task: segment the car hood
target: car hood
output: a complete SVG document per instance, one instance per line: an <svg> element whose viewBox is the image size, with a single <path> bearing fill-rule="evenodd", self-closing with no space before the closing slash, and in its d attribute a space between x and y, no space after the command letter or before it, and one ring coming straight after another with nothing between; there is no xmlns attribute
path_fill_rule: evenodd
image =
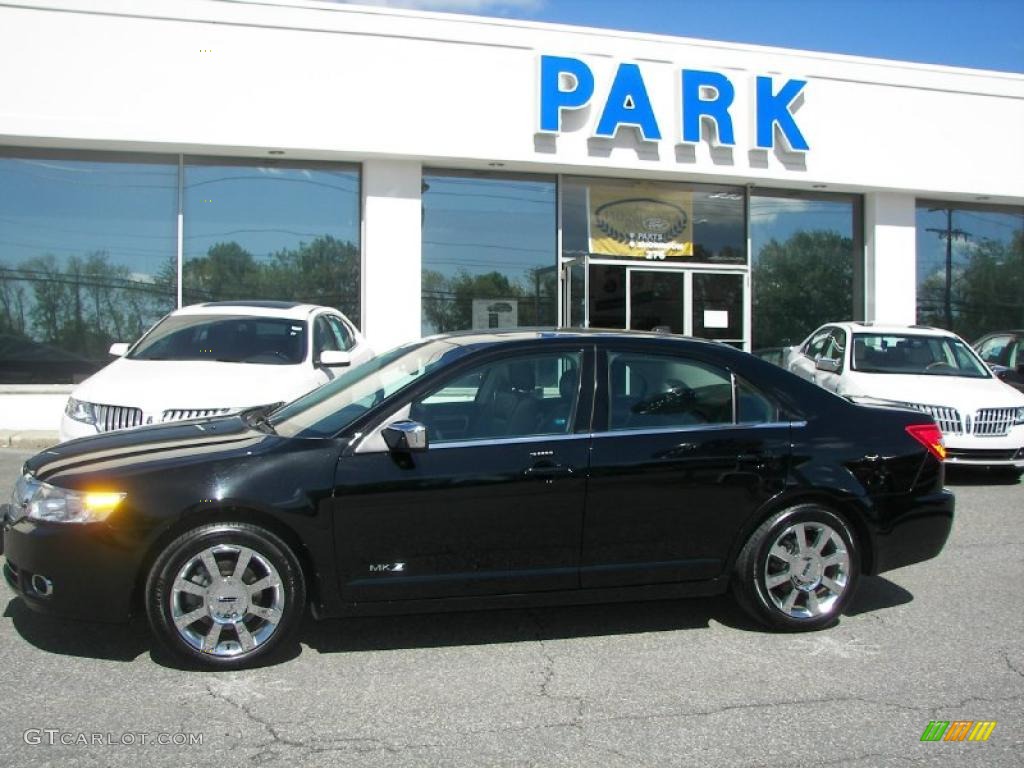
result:
<svg viewBox="0 0 1024 768"><path fill-rule="evenodd" d="M982 408L1024 407L1024 395L995 377L988 379L974 379L963 377L856 373L847 383L847 387L843 394L850 396L861 396L900 402L955 407L963 411L971 411Z"/></svg>
<svg viewBox="0 0 1024 768"><path fill-rule="evenodd" d="M76 478L93 475L130 472L132 468L156 463L194 460L203 461L212 459L215 454L232 453L254 454L269 442L279 442L285 438L256 429L240 416L228 416L220 418L163 424L75 439L46 449L28 460L24 468L41 480L53 482L55 477L64 481L57 483L74 487Z"/></svg>
<svg viewBox="0 0 1024 768"><path fill-rule="evenodd" d="M135 360L123 358L112 363L76 387L71 396L77 400L108 405L137 407L148 413L171 409L196 409L243 408L292 400L317 386L310 372L303 365L264 365L207 361L163 361Z"/></svg>

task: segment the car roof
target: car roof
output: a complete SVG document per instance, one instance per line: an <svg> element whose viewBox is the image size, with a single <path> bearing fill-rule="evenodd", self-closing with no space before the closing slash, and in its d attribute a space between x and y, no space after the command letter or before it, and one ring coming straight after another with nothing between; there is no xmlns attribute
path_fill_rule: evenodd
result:
<svg viewBox="0 0 1024 768"><path fill-rule="evenodd" d="M332 308L311 304L295 302L260 300L250 301L232 301L210 302L186 306L174 311L172 315L247 315L261 317L271 317L293 319L306 319L315 311L325 309L338 312Z"/></svg>
<svg viewBox="0 0 1024 768"><path fill-rule="evenodd" d="M919 325L905 325L855 321L844 321L840 322L826 323L825 325L844 328L854 333L861 332L900 335L931 336L941 336L954 338L959 338L955 333L941 328Z"/></svg>
<svg viewBox="0 0 1024 768"><path fill-rule="evenodd" d="M687 343L737 351L735 348L722 342L660 332L588 328L522 328L460 331L427 337L423 341L442 340L462 346L483 346L535 340L567 340L582 339L593 341L604 339L609 340L627 340L644 339L652 341Z"/></svg>

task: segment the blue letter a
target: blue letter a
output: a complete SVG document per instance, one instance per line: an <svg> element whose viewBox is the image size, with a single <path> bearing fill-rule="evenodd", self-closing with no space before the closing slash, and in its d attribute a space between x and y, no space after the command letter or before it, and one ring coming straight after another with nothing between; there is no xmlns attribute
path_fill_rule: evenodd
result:
<svg viewBox="0 0 1024 768"><path fill-rule="evenodd" d="M620 125L632 125L638 127L643 139L649 141L661 140L661 136L639 67L635 64L624 63L619 66L596 132L595 136L613 138Z"/></svg>

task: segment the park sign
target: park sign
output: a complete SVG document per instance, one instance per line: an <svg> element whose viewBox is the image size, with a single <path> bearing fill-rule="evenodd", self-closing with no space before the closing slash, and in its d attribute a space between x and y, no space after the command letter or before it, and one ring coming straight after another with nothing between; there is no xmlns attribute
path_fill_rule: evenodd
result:
<svg viewBox="0 0 1024 768"><path fill-rule="evenodd" d="M556 135L563 132L565 113L596 106L591 136L597 139L614 139L620 127L632 127L643 141L655 142L663 139L662 126L657 116L666 114L664 109L656 111L639 65L627 62L619 63L610 84L599 84L591 67L581 59L541 54L539 62L539 95L538 134ZM676 141L685 146L701 142L703 124L709 127L712 145L735 147L734 112L737 108L736 87L730 77L720 72L694 69L681 69L675 79L674 108ZM796 121L795 112L803 101L806 80L757 75L753 78L749 103L752 147L759 150L770 150L776 147L776 138L781 139L781 149L792 152L808 152L809 146Z"/></svg>

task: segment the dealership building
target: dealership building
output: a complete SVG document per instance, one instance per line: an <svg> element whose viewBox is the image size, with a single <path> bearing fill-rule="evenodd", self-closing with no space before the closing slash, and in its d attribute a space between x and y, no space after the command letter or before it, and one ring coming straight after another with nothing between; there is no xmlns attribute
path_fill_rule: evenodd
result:
<svg viewBox="0 0 1024 768"><path fill-rule="evenodd" d="M108 362L111 342L133 340L175 306L220 300L285 299L342 308L378 350L427 334L460 329L552 325L666 330L723 341L751 350L796 343L822 322L847 319L944 326L970 338L1024 323L1024 75L615 31L321 2L192 0L0 2L0 65L6 74L0 100L0 430L55 430L71 386Z"/></svg>

